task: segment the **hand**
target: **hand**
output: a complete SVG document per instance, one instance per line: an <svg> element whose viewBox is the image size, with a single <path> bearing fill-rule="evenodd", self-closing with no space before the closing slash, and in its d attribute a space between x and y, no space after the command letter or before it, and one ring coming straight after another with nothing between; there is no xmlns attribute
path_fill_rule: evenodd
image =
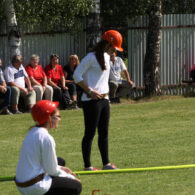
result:
<svg viewBox="0 0 195 195"><path fill-rule="evenodd" d="M21 91L22 91L26 94L24 95L28 95L28 90L26 88L22 88Z"/></svg>
<svg viewBox="0 0 195 195"><path fill-rule="evenodd" d="M75 175L72 171L72 170L67 167L61 166L61 169L67 173L75 176Z"/></svg>
<svg viewBox="0 0 195 195"><path fill-rule="evenodd" d="M0 86L0 92L2 93L6 93L7 89L5 86Z"/></svg>
<svg viewBox="0 0 195 195"><path fill-rule="evenodd" d="M64 86L63 87L64 90L68 90L68 87Z"/></svg>
<svg viewBox="0 0 195 195"><path fill-rule="evenodd" d="M44 93L46 89L46 86L42 86L43 90Z"/></svg>
<svg viewBox="0 0 195 195"><path fill-rule="evenodd" d="M130 80L129 83L131 86L134 86L134 82Z"/></svg>
<svg viewBox="0 0 195 195"><path fill-rule="evenodd" d="M96 90L92 90L91 95L90 93L91 98L97 100L98 99L102 99L102 95L97 91Z"/></svg>
<svg viewBox="0 0 195 195"><path fill-rule="evenodd" d="M30 88L29 86L28 91L33 91L34 90L31 86Z"/></svg>

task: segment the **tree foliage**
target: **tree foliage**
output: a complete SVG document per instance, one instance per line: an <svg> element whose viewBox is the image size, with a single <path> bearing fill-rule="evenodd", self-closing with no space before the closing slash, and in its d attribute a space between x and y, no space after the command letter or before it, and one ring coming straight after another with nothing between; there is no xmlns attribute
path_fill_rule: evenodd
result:
<svg viewBox="0 0 195 195"><path fill-rule="evenodd" d="M152 7L156 2L156 0L135 0L131 1L127 0L102 0L100 1L101 11L101 15L103 23L104 30L106 30L112 28L118 29L122 34L124 38L123 46L124 48L123 57L127 57L127 52L126 54L127 46L127 18L136 18L137 16L144 15L148 15ZM195 9L194 0L162 0L162 14L180 14L195 13Z"/></svg>
<svg viewBox="0 0 195 195"><path fill-rule="evenodd" d="M28 25L32 26L41 27L45 29L43 30L50 31L54 31L63 30L67 31L78 28L80 23L79 24L78 18L87 15L92 4L92 0L14 0L14 4L18 23L19 26L24 26Z"/></svg>

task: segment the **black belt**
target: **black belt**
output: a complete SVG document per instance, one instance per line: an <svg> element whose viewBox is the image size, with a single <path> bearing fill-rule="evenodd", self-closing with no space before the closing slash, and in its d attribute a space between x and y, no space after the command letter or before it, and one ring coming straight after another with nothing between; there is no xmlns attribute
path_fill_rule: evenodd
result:
<svg viewBox="0 0 195 195"><path fill-rule="evenodd" d="M41 174L34 178L25 182L21 183L17 182L16 179L15 177L14 180L17 186L20 187L27 187L31 186L40 181L44 178L44 173Z"/></svg>

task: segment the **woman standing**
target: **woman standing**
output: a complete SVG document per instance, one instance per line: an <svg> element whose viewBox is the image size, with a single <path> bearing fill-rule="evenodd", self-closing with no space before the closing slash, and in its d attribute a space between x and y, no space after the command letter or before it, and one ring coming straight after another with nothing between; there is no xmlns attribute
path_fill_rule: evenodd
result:
<svg viewBox="0 0 195 195"><path fill-rule="evenodd" d="M85 91L82 96L82 102L84 115L85 127L85 133L82 142L82 151L84 162L84 170L97 170L97 168L91 166L90 158L91 152L91 147L94 136L96 131L96 126L98 129L98 144L101 155L103 165L103 169L116 169L115 165L110 163L108 155L108 130L110 115L110 109L108 97L109 88L108 83L110 69L109 62L110 58L109 54L116 50L123 51L121 47L122 42L122 38L121 34L117 31L113 30L109 30L104 33L100 42L96 46L93 52L88 53L81 62L77 68L74 73L74 79L77 84Z"/></svg>
<svg viewBox="0 0 195 195"><path fill-rule="evenodd" d="M20 155L17 167L16 172L15 182L20 192L25 195L57 195L55 194L62 195L66 194L73 195L79 195L82 187L80 181L76 178L74 176L72 172L69 168L65 167L65 161L61 158L57 159L56 155L55 146L55 142L53 138L49 133L51 128L57 128L60 120L59 110L57 107L59 103L46 100L41 100L34 105L31 112L33 119L37 125L30 129L22 144Z"/></svg>
<svg viewBox="0 0 195 195"><path fill-rule="evenodd" d="M63 67L63 69L66 81L66 86L68 87L69 93L73 102L73 105L76 109L77 107L77 86L74 81L73 76L73 74L75 70L79 64L80 63L79 60L78 56L75 53L74 55L70 55L69 59L69 63Z"/></svg>
<svg viewBox="0 0 195 195"><path fill-rule="evenodd" d="M47 85L47 78L45 73L41 65L39 65L39 56L34 54L31 57L30 62L25 68L26 71L30 79L32 85L36 93L36 102L42 100L44 94L46 100L53 100L53 89L51 86Z"/></svg>
<svg viewBox="0 0 195 195"><path fill-rule="evenodd" d="M60 103L60 108L63 109L67 108L72 102L70 99L70 96L68 91L68 87L66 87L65 79L62 67L63 66L59 65L59 56L56 54L52 54L50 57L50 64L45 67L45 72L48 79L48 84L53 87L54 94L53 95L53 101L59 101Z"/></svg>

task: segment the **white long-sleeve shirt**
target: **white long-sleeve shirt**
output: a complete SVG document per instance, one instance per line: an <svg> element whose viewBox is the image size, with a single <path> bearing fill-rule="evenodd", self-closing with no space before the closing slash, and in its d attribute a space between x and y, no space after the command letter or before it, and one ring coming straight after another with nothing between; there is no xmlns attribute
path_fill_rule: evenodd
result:
<svg viewBox="0 0 195 195"><path fill-rule="evenodd" d="M16 171L16 181L22 183L20 182L25 182L43 173L45 173L44 179L40 181L31 186L23 188L19 187L18 188L21 193L25 195L41 195L47 192L51 185L52 180L50 176L55 176L66 177L74 179L74 176L71 175L60 169L60 167L57 163L57 160L55 148L55 142L52 136L48 132L45 128L39 127L33 127L28 133L23 142L21 149L18 163Z"/></svg>
<svg viewBox="0 0 195 195"><path fill-rule="evenodd" d="M108 79L109 79L110 67L109 62L110 56L106 53L104 53L104 55L106 70L102 70L97 60L94 52L90 52L84 57L79 65L74 72L74 73L73 77L76 83L83 81L91 88L94 90L98 91L101 94L105 94L109 92ZM85 93L83 93L82 97L82 101L87 101L91 100L91 98L86 96L88 95Z"/></svg>

